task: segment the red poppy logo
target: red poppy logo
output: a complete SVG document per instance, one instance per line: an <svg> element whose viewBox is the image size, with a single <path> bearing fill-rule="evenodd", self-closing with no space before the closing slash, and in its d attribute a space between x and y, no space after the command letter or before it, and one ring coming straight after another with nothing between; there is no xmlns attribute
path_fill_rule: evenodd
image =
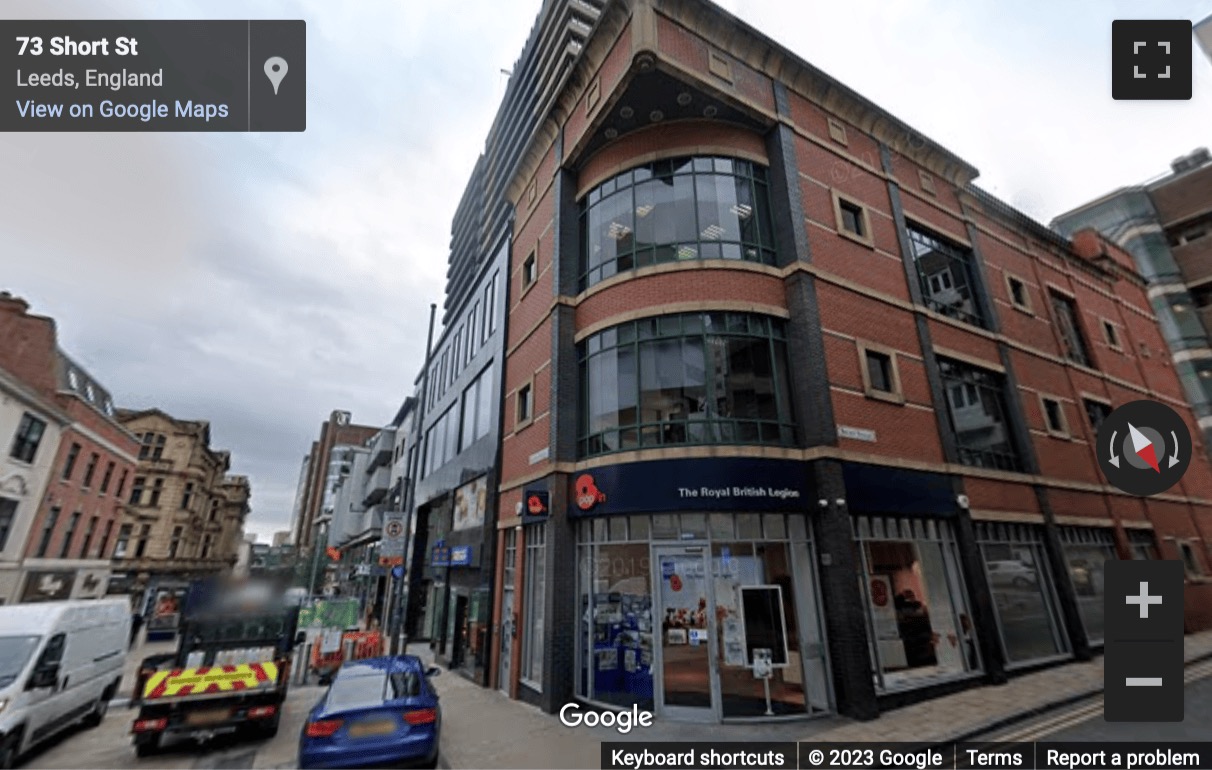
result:
<svg viewBox="0 0 1212 770"><path fill-rule="evenodd" d="M889 597L887 584L881 580L876 579L871 581L871 593L873 604L878 607L883 607L887 605Z"/></svg>
<svg viewBox="0 0 1212 770"><path fill-rule="evenodd" d="M533 515L538 515L546 512L546 508L542 499L537 495L532 495L528 496L527 505L529 513Z"/></svg>
<svg viewBox="0 0 1212 770"><path fill-rule="evenodd" d="M583 474L575 480L575 498L578 508L584 511L591 510L596 504L606 502L606 495L598 489L591 474Z"/></svg>

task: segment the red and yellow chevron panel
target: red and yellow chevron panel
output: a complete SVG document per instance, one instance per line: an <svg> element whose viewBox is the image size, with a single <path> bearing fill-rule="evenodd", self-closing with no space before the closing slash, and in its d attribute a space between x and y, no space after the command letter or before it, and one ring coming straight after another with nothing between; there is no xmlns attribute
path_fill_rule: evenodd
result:
<svg viewBox="0 0 1212 770"><path fill-rule="evenodd" d="M269 661L258 663L204 667L185 669L160 670L152 674L145 683L143 696L145 700L187 696L191 694L206 694L264 688L275 686L278 676L278 664Z"/></svg>

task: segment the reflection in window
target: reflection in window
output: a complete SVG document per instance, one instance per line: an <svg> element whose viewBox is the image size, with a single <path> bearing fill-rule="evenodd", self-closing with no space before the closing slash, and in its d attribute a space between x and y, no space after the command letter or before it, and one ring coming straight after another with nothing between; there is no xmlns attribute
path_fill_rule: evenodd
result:
<svg viewBox="0 0 1212 770"><path fill-rule="evenodd" d="M580 452L582 456L644 447L716 443L793 445L795 438L791 408L783 324L779 319L750 314L714 312L663 316L628 323L592 335L580 345L582 402Z"/></svg>
<svg viewBox="0 0 1212 770"><path fill-rule="evenodd" d="M653 264L690 259L732 259L775 264L774 242L770 220L765 168L747 161L715 157L664 159L633 169L603 183L588 194L582 204L581 226L583 249L580 287L587 288L622 271Z"/></svg>
<svg viewBox="0 0 1212 770"><path fill-rule="evenodd" d="M1011 664L1051 657L1068 651L1062 635L1054 597L1051 590L1042 539L1042 530L1038 526L984 522L976 522L976 531L995 607L1002 643L1007 659Z"/></svg>
<svg viewBox="0 0 1212 770"><path fill-rule="evenodd" d="M1083 366L1091 366L1088 350L1080 325L1077 310L1074 300L1054 291L1050 291L1050 298L1061 339L1064 354L1067 359Z"/></svg>
<svg viewBox="0 0 1212 770"><path fill-rule="evenodd" d="M945 240L941 237L910 224L907 229L921 286L924 302L931 309L944 315L981 327L987 326L976 299L975 291L973 255L970 249Z"/></svg>
<svg viewBox="0 0 1212 770"><path fill-rule="evenodd" d="M1158 560L1160 557L1155 538L1152 530L1127 529L1127 537L1133 560Z"/></svg>
<svg viewBox="0 0 1212 770"><path fill-rule="evenodd" d="M1003 377L999 374L948 359L938 358L938 366L947 398L948 414L956 439L960 462L966 465L1016 471L1021 469L1021 462L1010 436L1009 430Z"/></svg>
<svg viewBox="0 0 1212 770"><path fill-rule="evenodd" d="M1104 636L1104 604L1105 598L1104 561L1117 559L1112 531L1108 529L1066 526L1060 528L1060 539L1078 604L1078 609L1088 639L1091 643L1103 641Z"/></svg>

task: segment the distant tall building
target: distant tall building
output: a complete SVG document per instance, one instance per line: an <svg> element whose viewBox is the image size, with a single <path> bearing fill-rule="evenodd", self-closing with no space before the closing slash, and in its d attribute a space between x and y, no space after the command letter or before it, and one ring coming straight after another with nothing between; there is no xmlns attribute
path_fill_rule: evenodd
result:
<svg viewBox="0 0 1212 770"><path fill-rule="evenodd" d="M0 458L0 602L35 601L102 596L110 581L110 551L122 513L122 495L135 466L138 447L135 437L116 420L114 405L108 390L58 347L55 320L28 313L29 304L5 292L0 294L0 439L11 438L7 453Z"/></svg>
<svg viewBox="0 0 1212 770"><path fill-rule="evenodd" d="M271 547L276 548L280 548L281 546L290 544L291 540L291 531L280 531L273 534L271 543Z"/></svg>
<svg viewBox="0 0 1212 770"><path fill-rule="evenodd" d="M296 501L297 516L293 528L293 541L299 548L309 548L313 544L317 520L322 514L326 497L331 497L333 483L340 474L341 466L332 467L332 449L338 445L360 446L378 431L380 427L352 424L350 411L335 410L321 427L319 439L312 444L311 450L305 460L306 465L302 487Z"/></svg>
<svg viewBox="0 0 1212 770"><path fill-rule="evenodd" d="M1205 444L1212 446L1212 348L1207 330L1212 329L1212 155L1207 148L1201 148L1172 162L1170 172L1150 182L1119 189L1056 218L1051 226L1065 236L1090 226L1130 253L1143 277L1149 282L1149 297L1170 350L1151 353L1169 355L1202 429ZM1142 355L1151 355L1144 347L1137 351ZM1212 32L1205 22L1205 37Z"/></svg>

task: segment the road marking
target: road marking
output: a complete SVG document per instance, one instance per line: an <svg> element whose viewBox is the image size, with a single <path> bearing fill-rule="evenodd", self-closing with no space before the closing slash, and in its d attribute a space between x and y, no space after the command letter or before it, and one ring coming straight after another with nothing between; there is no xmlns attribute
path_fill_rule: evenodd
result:
<svg viewBox="0 0 1212 770"><path fill-rule="evenodd" d="M1017 741L1026 742L1037 740L1045 736L1076 725L1102 715L1104 707L1104 697L1098 696L1093 702L1077 707L1015 731L1000 735L995 740L1011 742ZM1190 666L1185 672L1184 682L1189 683L1212 675L1212 661L1207 661Z"/></svg>

